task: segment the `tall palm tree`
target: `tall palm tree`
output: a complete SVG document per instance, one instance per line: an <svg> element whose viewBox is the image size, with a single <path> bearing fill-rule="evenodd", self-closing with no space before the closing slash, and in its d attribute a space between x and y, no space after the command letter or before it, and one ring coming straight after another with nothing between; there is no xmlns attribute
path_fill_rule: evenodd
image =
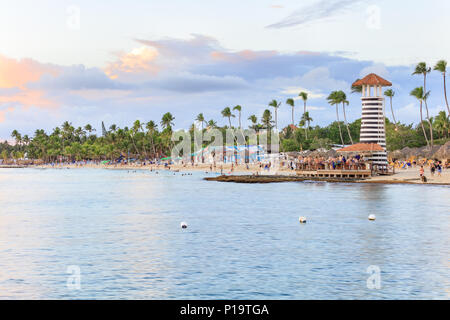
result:
<svg viewBox="0 0 450 320"><path fill-rule="evenodd" d="M347 132L351 142L351 144L353 144L353 140L350 132L348 123L346 117L346 113L345 108L346 104L347 106L349 105L349 101L347 99L346 95L342 90L338 91L338 98L340 103L342 103L343 112L344 118L344 122L347 129Z"/></svg>
<svg viewBox="0 0 450 320"><path fill-rule="evenodd" d="M426 84L427 74L431 72L431 67L428 67L425 62L421 62L419 63L418 63L413 74L414 75L423 75L424 79L423 92L427 94L427 98L430 92L426 90ZM431 130L430 143L431 147L433 147L433 141L432 126L429 114L429 112L427 104L427 99L424 99L423 101L425 105L427 117L426 118Z"/></svg>
<svg viewBox="0 0 450 320"><path fill-rule="evenodd" d="M429 145L430 144L428 138L426 134L425 128L423 124L423 120L422 107L423 101L425 101L429 95L429 92L425 93L423 87L418 87L411 91L410 95L414 97L419 100L420 104L420 115L421 125L425 139L426 139L427 145Z"/></svg>
<svg viewBox="0 0 450 320"><path fill-rule="evenodd" d="M387 89L384 93L384 95L390 98L390 106L393 119L395 126L395 130L398 131L398 128L397 121L396 121L393 109L393 105L392 101L394 96L395 96L395 91L392 89Z"/></svg>
<svg viewBox="0 0 450 320"><path fill-rule="evenodd" d="M11 137L15 139L15 142L18 147L19 147L19 151L20 149L21 144L22 140L22 137L20 133L16 130L13 130L11 134Z"/></svg>
<svg viewBox="0 0 450 320"><path fill-rule="evenodd" d="M450 115L450 110L448 101L447 97L446 86L446 71L447 63L445 60L441 60L437 62L438 63L434 66L434 70L441 72L443 76L444 94L447 110L449 117Z"/></svg>
<svg viewBox="0 0 450 320"><path fill-rule="evenodd" d="M271 153L271 148L272 140L271 140L273 124L272 115L269 109L265 109L263 113L262 120L261 118L262 128L263 128L267 130L267 133L268 153Z"/></svg>
<svg viewBox="0 0 450 320"><path fill-rule="evenodd" d="M292 116L292 124L294 127L294 112L295 106L294 99L290 98L289 98L286 100L286 104L291 106Z"/></svg>
<svg viewBox="0 0 450 320"><path fill-rule="evenodd" d="M209 120L207 123L207 128L208 130L212 129L217 128L217 122L213 120Z"/></svg>
<svg viewBox="0 0 450 320"><path fill-rule="evenodd" d="M227 107L223 109L221 113L223 117L224 117L228 118L229 122L229 126L230 130L232 128L231 121L231 117L235 117L234 113L233 115L230 108L228 107Z"/></svg>
<svg viewBox="0 0 450 320"><path fill-rule="evenodd" d="M196 120L198 122L201 124L201 160L203 164L204 162L203 145L203 126L205 122L205 117L204 119L203 113L201 113L197 115Z"/></svg>
<svg viewBox="0 0 450 320"><path fill-rule="evenodd" d="M303 101L304 103L304 112L302 113L306 113L307 111L307 107L308 93L304 92L300 92L299 95Z"/></svg>
<svg viewBox="0 0 450 320"><path fill-rule="evenodd" d="M308 110L307 112L305 112L302 116L301 120L302 120L304 124L307 124L306 129L306 139L308 139L308 134L307 134L309 130L310 126L310 122L314 120L310 117Z"/></svg>
<svg viewBox="0 0 450 320"><path fill-rule="evenodd" d="M275 112L275 126L276 130L278 130L277 123L277 111L281 104L281 102L276 101L278 100L274 100L276 99L272 100L269 104L269 106L273 107L275 111L274 114Z"/></svg>
<svg viewBox="0 0 450 320"><path fill-rule="evenodd" d="M169 131L171 131L174 124L173 122L175 119L170 112L168 112L164 114L161 121L161 126Z"/></svg>
<svg viewBox="0 0 450 320"><path fill-rule="evenodd" d="M342 145L343 146L344 146L344 142L342 134L342 130L341 130L339 117L338 106L340 103L341 102L339 93L337 92L339 91L334 91L330 93L330 94L327 98L328 103L333 106L333 104L336 108L337 124L338 122L339 133Z"/></svg>
<svg viewBox="0 0 450 320"><path fill-rule="evenodd" d="M257 115L252 115L248 117L248 120L250 120L252 124L250 127L251 129L255 130L256 134L256 141L257 147L256 145L257 151L257 158L259 162L259 133L260 125L258 124L258 120L256 116Z"/></svg>
<svg viewBox="0 0 450 320"><path fill-rule="evenodd" d="M240 105L236 105L233 109L233 110L237 110L238 112L239 125L239 129L241 129L241 115L242 107Z"/></svg>
<svg viewBox="0 0 450 320"><path fill-rule="evenodd" d="M147 134L150 136L151 150L152 149L153 156L155 155L156 151L154 140L154 135L157 129L157 124L153 121L152 120L146 123Z"/></svg>

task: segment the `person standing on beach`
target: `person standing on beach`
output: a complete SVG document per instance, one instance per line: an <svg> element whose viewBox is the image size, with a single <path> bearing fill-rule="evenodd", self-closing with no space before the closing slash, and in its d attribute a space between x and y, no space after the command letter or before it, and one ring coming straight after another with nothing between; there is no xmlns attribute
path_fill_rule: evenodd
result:
<svg viewBox="0 0 450 320"><path fill-rule="evenodd" d="M419 171L420 175L420 178L422 182L425 182L425 178L426 179L424 175L424 169L422 164Z"/></svg>
<svg viewBox="0 0 450 320"><path fill-rule="evenodd" d="M438 173L438 177L441 177L442 169L441 162L438 162L436 168Z"/></svg>

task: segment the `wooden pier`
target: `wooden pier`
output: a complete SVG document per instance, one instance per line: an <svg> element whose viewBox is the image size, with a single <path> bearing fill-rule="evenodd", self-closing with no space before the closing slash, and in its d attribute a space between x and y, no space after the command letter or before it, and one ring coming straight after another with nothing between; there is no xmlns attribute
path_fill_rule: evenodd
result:
<svg viewBox="0 0 450 320"><path fill-rule="evenodd" d="M303 177L307 177L316 178L314 177L323 178L346 178L363 179L371 177L372 173L371 170L343 170L338 169L334 170L298 170L296 175Z"/></svg>

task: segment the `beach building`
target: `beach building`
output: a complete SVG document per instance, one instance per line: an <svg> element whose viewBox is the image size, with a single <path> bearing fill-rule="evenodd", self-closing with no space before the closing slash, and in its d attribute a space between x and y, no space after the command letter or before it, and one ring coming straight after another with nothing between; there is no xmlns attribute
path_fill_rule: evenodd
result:
<svg viewBox="0 0 450 320"><path fill-rule="evenodd" d="M361 88L362 113L360 135L360 142L367 144L379 144L384 150L373 152L369 160L375 168L387 168L388 164L386 146L385 123L385 100L383 94L382 88L386 86L392 86L392 83L373 73L371 73L362 79L355 81L352 86Z"/></svg>

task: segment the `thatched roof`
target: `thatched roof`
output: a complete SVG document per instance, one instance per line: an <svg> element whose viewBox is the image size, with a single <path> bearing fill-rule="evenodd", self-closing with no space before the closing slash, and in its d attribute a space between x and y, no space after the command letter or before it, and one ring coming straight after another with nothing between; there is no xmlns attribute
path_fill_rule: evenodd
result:
<svg viewBox="0 0 450 320"><path fill-rule="evenodd" d="M392 86L392 83L373 73L372 73L361 79L356 81L351 85L354 87L363 86L361 85L380 86Z"/></svg>
<svg viewBox="0 0 450 320"><path fill-rule="evenodd" d="M381 152L385 150L378 144L374 143L373 143L359 143L337 150L337 152Z"/></svg>

